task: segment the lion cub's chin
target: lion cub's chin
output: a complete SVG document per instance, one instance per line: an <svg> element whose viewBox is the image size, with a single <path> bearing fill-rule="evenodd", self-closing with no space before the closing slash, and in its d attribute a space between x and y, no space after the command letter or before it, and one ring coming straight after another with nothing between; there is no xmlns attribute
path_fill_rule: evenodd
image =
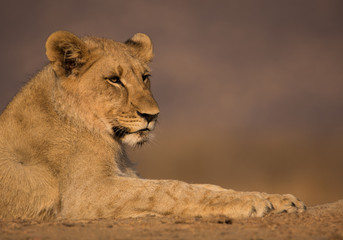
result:
<svg viewBox="0 0 343 240"><path fill-rule="evenodd" d="M153 134L150 132L139 132L135 133L127 134L122 138L122 142L127 145L135 147L135 146L139 146L149 141L153 138Z"/></svg>

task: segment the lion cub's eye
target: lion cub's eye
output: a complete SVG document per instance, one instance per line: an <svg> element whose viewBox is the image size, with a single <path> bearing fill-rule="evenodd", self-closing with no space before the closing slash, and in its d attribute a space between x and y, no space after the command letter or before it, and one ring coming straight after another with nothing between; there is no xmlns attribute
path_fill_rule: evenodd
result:
<svg viewBox="0 0 343 240"><path fill-rule="evenodd" d="M148 74L144 74L143 73L142 78L144 82L148 80L150 79L148 78L152 75Z"/></svg>
<svg viewBox="0 0 343 240"><path fill-rule="evenodd" d="M115 75L109 77L105 77L105 80L108 82L113 85L114 84L119 84L123 85L122 84L120 80L120 77Z"/></svg>

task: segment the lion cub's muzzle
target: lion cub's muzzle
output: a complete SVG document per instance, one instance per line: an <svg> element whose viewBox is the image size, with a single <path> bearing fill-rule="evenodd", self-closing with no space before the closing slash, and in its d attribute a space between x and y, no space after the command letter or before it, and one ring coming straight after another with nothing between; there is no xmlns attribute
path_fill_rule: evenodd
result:
<svg viewBox="0 0 343 240"><path fill-rule="evenodd" d="M145 138L150 134L150 132L154 130L157 120L159 113L153 114L142 113L138 111L136 111L136 120L134 120L135 124L131 124L125 121L122 121L125 119L121 119L120 124L120 126L116 126L112 128L115 137L122 139L123 138L129 135L133 136L134 135Z"/></svg>

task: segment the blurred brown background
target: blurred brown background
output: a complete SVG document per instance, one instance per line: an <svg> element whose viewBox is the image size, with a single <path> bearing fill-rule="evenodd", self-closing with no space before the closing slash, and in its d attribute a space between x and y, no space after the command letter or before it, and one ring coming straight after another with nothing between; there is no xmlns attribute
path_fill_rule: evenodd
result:
<svg viewBox="0 0 343 240"><path fill-rule="evenodd" d="M195 183L211 183L240 190L252 190L283 193L288 192L296 194L310 205L332 201L343 198L343 7L343 0L311 0L243 0L239 1L203 0L138 0L28 1L4 0L0 9L1 59L0 111L2 111L18 90L46 63L44 44L49 34L57 30L67 30L79 35L93 35L124 41L137 32L144 32L151 36L155 45L155 55L152 80L154 96L158 100L161 110L160 121L154 142L140 149L135 149L130 153L135 161L142 176L149 178L173 178Z"/></svg>

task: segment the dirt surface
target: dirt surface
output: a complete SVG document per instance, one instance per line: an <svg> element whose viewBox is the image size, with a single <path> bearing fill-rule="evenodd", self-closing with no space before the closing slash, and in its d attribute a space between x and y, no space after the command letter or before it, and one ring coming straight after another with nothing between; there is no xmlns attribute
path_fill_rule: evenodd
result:
<svg viewBox="0 0 343 240"><path fill-rule="evenodd" d="M0 222L0 239L33 239L37 240L44 239L212 239L319 239L332 239L336 240L343 239L343 199L334 203L310 207L305 213L297 214L276 214L267 216L263 218L256 218L241 220L229 219L225 217L201 218L181 218L167 217L163 218L153 217L148 217L132 219L124 219L120 220L106 219L74 222L68 221L46 222L45 223L22 221L6 222Z"/></svg>

